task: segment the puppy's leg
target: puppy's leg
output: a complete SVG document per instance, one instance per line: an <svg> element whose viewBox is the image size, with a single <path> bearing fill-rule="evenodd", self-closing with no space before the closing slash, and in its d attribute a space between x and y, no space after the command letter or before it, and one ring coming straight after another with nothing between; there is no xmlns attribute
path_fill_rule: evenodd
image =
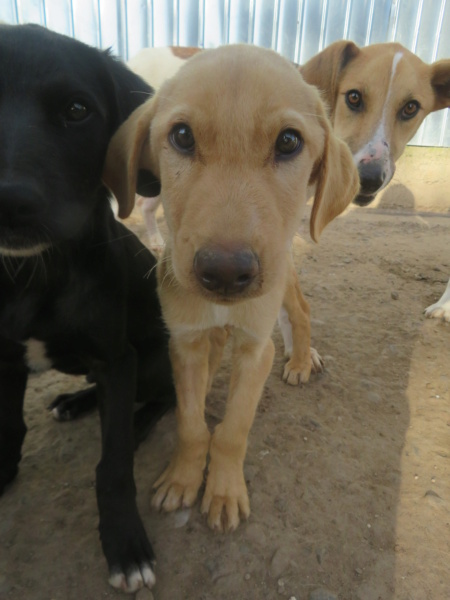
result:
<svg viewBox="0 0 450 600"><path fill-rule="evenodd" d="M145 585L151 588L155 581L153 569L155 560L153 551L147 537L136 506L136 489L133 474L133 406L136 395L136 353L130 345L120 354L105 362L98 361L93 372L97 387L101 424L102 442L102 456L97 468L96 488L99 511L99 529L103 550L108 563L110 576L109 581L112 586L127 592L134 592Z"/></svg>
<svg viewBox="0 0 450 600"><path fill-rule="evenodd" d="M203 513L208 514L208 523L211 528L220 531L232 531L238 526L241 514L246 519L250 512L249 501L243 471L243 465L246 453L247 439L264 384L270 372L274 354L274 345L270 338L261 345L243 337L234 339L232 372L226 414L222 423L217 426L211 440L209 471L201 509Z"/></svg>
<svg viewBox="0 0 450 600"><path fill-rule="evenodd" d="M27 429L23 419L23 403L27 379L27 369L20 356L15 360L4 360L0 357L0 496L7 485L14 479L18 471L18 465L20 461L22 445Z"/></svg>
<svg viewBox="0 0 450 600"><path fill-rule="evenodd" d="M282 307L278 320L285 344L285 355L290 357L284 368L283 380L290 385L297 385L308 381L311 371L320 372L323 367L323 362L317 351L310 347L310 313L309 306L301 291L294 265L290 259L289 270Z"/></svg>
<svg viewBox="0 0 450 600"><path fill-rule="evenodd" d="M187 336L172 336L170 340L170 352L177 396L177 445L168 467L154 484L156 491L152 504L155 508L170 511L183 506L190 506L195 502L203 477L210 440L210 435L204 417L206 391L208 379L208 360L210 348L209 331Z"/></svg>
<svg viewBox="0 0 450 600"><path fill-rule="evenodd" d="M161 255L164 247L164 241L159 230L156 218L156 211L161 201L160 196L154 197L141 197L140 201L142 214L145 224L148 236L150 250L157 256Z"/></svg>
<svg viewBox="0 0 450 600"><path fill-rule="evenodd" d="M431 305L424 311L427 317L434 318L441 318L445 321L450 322L450 278L446 288L441 298L435 303Z"/></svg>

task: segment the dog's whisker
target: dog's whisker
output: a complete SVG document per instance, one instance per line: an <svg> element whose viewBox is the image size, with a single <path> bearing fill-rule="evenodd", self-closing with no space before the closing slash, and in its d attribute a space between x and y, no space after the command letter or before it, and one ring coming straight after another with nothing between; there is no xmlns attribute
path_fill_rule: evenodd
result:
<svg viewBox="0 0 450 600"><path fill-rule="evenodd" d="M92 247L98 247L104 245L109 245L115 242L120 241L127 238L133 237L136 235L132 232L129 232L128 234L121 236L113 238L104 242L98 243L93 245Z"/></svg>

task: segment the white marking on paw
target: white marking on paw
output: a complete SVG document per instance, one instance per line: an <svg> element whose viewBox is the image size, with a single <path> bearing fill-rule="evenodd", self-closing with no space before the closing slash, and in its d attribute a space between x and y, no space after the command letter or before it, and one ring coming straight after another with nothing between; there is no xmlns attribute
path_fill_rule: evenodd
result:
<svg viewBox="0 0 450 600"><path fill-rule="evenodd" d="M127 577L122 573L115 573L109 577L108 581L113 588L129 593L134 593L146 586L149 588L153 587L156 581L154 573L151 567L147 564L143 564L140 570L138 569L133 570Z"/></svg>
<svg viewBox="0 0 450 600"><path fill-rule="evenodd" d="M110 576L108 580L109 584L113 587L120 590L125 590L126 582L126 581L125 577L123 573L114 573L116 574Z"/></svg>
<svg viewBox="0 0 450 600"><path fill-rule="evenodd" d="M130 592L134 592L140 589L144 586L144 583L143 578L140 571L139 570L135 570L128 576L127 581L128 585L126 591Z"/></svg>
<svg viewBox="0 0 450 600"><path fill-rule="evenodd" d="M156 581L155 575L152 569L148 566L143 566L142 569L142 574L145 585L149 588L153 587Z"/></svg>

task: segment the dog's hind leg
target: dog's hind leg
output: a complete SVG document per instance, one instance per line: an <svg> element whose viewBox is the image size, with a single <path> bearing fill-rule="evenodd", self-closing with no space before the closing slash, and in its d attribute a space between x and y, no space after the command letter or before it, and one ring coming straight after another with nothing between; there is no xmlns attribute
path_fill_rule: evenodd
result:
<svg viewBox="0 0 450 600"><path fill-rule="evenodd" d="M263 387L271 369L274 353L274 346L271 338L259 343L235 332L233 342L233 355L230 388L226 412L223 422L217 426L211 440L210 457L206 487L201 508L203 514L208 514L208 523L211 528L218 531L233 531L238 525L241 517L247 518L250 513L249 500L243 470L248 437Z"/></svg>
<svg viewBox="0 0 450 600"><path fill-rule="evenodd" d="M27 429L23 417L23 405L28 373L19 349L15 344L17 356L5 359L0 355L0 496L5 488L15 477L18 471L18 467L21 457L21 450ZM10 344L4 340L0 340L4 348Z"/></svg>
<svg viewBox="0 0 450 600"><path fill-rule="evenodd" d="M73 420L81 415L85 414L97 408L97 398L95 385L88 388L77 392L58 395L48 406L54 418L58 421L66 421Z"/></svg>
<svg viewBox="0 0 450 600"><path fill-rule="evenodd" d="M302 293L295 268L291 260L290 260L288 277L281 311L278 320L285 344L285 355L290 358L284 367L283 380L290 385L297 385L308 381L311 371L320 372L323 368L323 362L317 351L310 346L310 312L309 305Z"/></svg>
<svg viewBox="0 0 450 600"><path fill-rule="evenodd" d="M205 399L208 380L208 360L210 349L209 330L182 336L172 335L169 344L177 397L177 444L169 465L153 486L156 490L152 503L154 508L170 511L185 506L190 506L195 502L203 477L210 440L210 436L205 419Z"/></svg>

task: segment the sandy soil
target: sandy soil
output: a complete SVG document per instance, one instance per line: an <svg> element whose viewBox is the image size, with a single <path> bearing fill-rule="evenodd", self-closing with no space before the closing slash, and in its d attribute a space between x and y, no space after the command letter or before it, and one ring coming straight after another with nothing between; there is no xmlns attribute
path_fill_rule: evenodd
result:
<svg viewBox="0 0 450 600"><path fill-rule="evenodd" d="M248 520L232 535L216 535L209 531L197 504L191 510L163 516L150 509L151 485L169 459L174 442L174 413L165 416L135 456L139 508L158 557L156 588L137 593L136 600L214 600L294 598L298 600L443 600L450 597L450 324L424 318L422 310L442 294L450 273L450 150L409 149L399 163L395 179L371 209L352 208L327 228L318 246L308 240L304 221L304 241L296 240L295 250L302 286L311 303L313 344L326 360L326 371L301 388L288 387L280 381L283 365L280 331L273 332L278 352L251 432L245 470L253 512ZM95 413L75 423L57 424L44 408L59 391L78 388L82 381L52 372L31 378L26 400L26 419L29 426L19 477L0 501L0 598L19 600L96 600L121 597L106 583L106 566L98 539L93 472L100 450L98 417ZM229 366L225 361L208 401L208 420L213 425L223 413ZM129 222L142 238L146 237L138 214Z"/></svg>

